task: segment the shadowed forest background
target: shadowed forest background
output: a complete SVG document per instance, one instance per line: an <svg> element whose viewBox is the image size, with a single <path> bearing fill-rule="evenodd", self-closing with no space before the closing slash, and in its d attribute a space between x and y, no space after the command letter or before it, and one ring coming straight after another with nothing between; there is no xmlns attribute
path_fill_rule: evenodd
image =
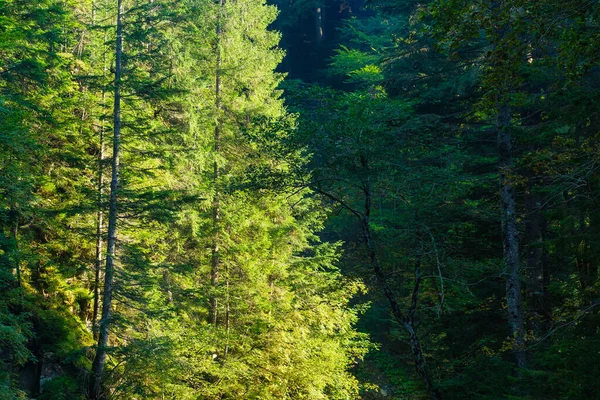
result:
<svg viewBox="0 0 600 400"><path fill-rule="evenodd" d="M594 399L600 391L600 8L596 0L271 0L0 0L0 399L85 400L150 399Z"/></svg>

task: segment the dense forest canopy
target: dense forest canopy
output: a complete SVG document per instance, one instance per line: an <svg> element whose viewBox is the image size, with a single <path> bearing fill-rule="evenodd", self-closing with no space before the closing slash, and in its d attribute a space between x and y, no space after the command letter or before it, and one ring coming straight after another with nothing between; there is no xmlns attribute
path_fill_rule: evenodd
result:
<svg viewBox="0 0 600 400"><path fill-rule="evenodd" d="M0 0L0 399L524 399L593 399L600 391L600 59L600 6L596 0L269 0Z"/></svg>

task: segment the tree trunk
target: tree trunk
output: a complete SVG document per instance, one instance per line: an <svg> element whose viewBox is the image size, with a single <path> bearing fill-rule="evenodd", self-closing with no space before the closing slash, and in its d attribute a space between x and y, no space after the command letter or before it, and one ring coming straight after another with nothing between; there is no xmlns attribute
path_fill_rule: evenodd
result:
<svg viewBox="0 0 600 400"><path fill-rule="evenodd" d="M100 278L103 250L103 226L102 193L104 182L104 173L103 169L104 153L104 123L102 123L100 133L100 150L98 158L97 200L98 204L96 234L96 253L94 275L94 288L93 309L92 324L93 328L94 340L98 340L98 332L97 319L99 312L100 300L99 298ZM103 92L103 101L105 96Z"/></svg>
<svg viewBox="0 0 600 400"><path fill-rule="evenodd" d="M324 35L323 18L322 7L319 6L315 8L315 39L317 44L320 44L323 39Z"/></svg>
<svg viewBox="0 0 600 400"><path fill-rule="evenodd" d="M104 215L102 201L103 203L104 173L104 161L105 141L104 137L105 131L105 124L104 120L106 107L106 91L103 87L102 94L102 116L100 126L98 165L97 196L97 204L98 210L97 214L96 245L96 253L94 275L94 285L93 312L92 321L93 337L96 342L98 339L98 330L97 321L100 309L100 302L101 268L103 257L103 239ZM106 50L103 53L103 77L105 77L107 72L107 63ZM95 16L95 2L92 6L94 11L93 20L93 25L96 25ZM103 43L107 43L107 32L105 28L104 33L104 39Z"/></svg>
<svg viewBox="0 0 600 400"><path fill-rule="evenodd" d="M20 289L22 286L22 281L20 263L20 259L18 239L19 221L19 217L18 204L15 197L15 192L11 190L10 195L10 207L9 216L8 220L10 224L10 232L13 242L12 257L13 265L14 263L17 285ZM10 157L12 162L13 155L11 153Z"/></svg>
<svg viewBox="0 0 600 400"><path fill-rule="evenodd" d="M428 396L433 400L439 400L442 398L441 394L433 384L426 366L426 362L414 324L414 317L419 295L419 289L421 280L420 265L420 256L417 255L415 270L415 282L412 295L410 308L406 316L402 311L395 294L389 285L379 261L372 238L369 224L371 208L371 191L368 181L363 186L363 192L365 196L364 210L362 213L350 206L341 199L324 191L319 188L315 188L317 192L322 194L327 197L336 202L356 216L360 223L365 244L368 254L370 264L375 274L377 285L389 302L393 317L404 329L407 332L415 361L415 365L417 372L424 384ZM368 166L365 159L361 159L364 168L368 171Z"/></svg>
<svg viewBox="0 0 600 400"><path fill-rule="evenodd" d="M383 292L389 303L395 320L402 326L408 335L415 363L416 370L422 381L429 396L433 400L441 400L441 394L434 386L426 366L426 362L414 324L414 316L416 309L419 293L419 288L421 280L420 265L420 257L418 254L415 266L415 282L412 295L410 308L406 316L402 311L398 302L395 294L389 285L379 262L372 240L369 223L371 208L371 192L370 187L367 182L364 186L365 200L364 214L362 215L361 222L363 236L369 255L370 262L375 274L378 285ZM361 214L355 212L356 216Z"/></svg>
<svg viewBox="0 0 600 400"><path fill-rule="evenodd" d="M582 210L580 217L579 227L576 234L580 239L577 244L576 253L576 265L581 289L583 305L590 305L597 301L597 293L595 287L598 281L599 274L598 267L599 254L597 244L593 239L598 237L598 232L597 227L600 222L595 212L590 213Z"/></svg>
<svg viewBox="0 0 600 400"><path fill-rule="evenodd" d="M220 153L220 147L222 124L221 111L222 111L221 88L221 48L220 50L222 31L222 16L224 0L220 0L216 30L216 43L215 48L216 58L215 91L215 108L217 116L214 133L214 155L215 159L213 165L213 181L215 193L212 206L213 210L213 237L211 261L211 283L212 289L216 292L217 287L219 283L219 277L221 261L220 256L220 236L219 232L220 226L220 194L219 187L220 171L218 163L218 157ZM209 301L210 303L209 321L214 325L218 325L218 299L214 291Z"/></svg>
<svg viewBox="0 0 600 400"><path fill-rule="evenodd" d="M117 22L116 51L114 95L114 115L112 171L108 221L108 246L104 285L102 312L102 317L99 324L99 332L97 350L92 366L92 374L89 392L90 399L94 400L104 398L101 386L107 355L107 348L111 315L111 311L116 250L117 212L117 197L119 178L119 162L121 135L121 99L120 92L122 61L122 44L123 40L122 25L122 0L117 0Z"/></svg>
<svg viewBox="0 0 600 400"><path fill-rule="evenodd" d="M225 321L226 341L224 351L224 357L227 357L229 352L230 327L230 284L229 269L230 268L226 267L225 275L225 288L226 292L225 297Z"/></svg>
<svg viewBox="0 0 600 400"><path fill-rule="evenodd" d="M363 222L363 230L364 238L368 248L371 264L375 273L378 285L382 290L390 305L394 318L404 329L408 335L415 363L415 367L418 374L422 381L429 396L433 400L440 400L442 397L438 390L434 387L426 365L426 362L414 324L414 315L419 292L419 286L421 278L420 273L420 260L417 260L417 266L415 272L415 284L411 303L411 307L407 315L402 312L396 296L390 287L378 261L372 242L367 220Z"/></svg>
<svg viewBox="0 0 600 400"><path fill-rule="evenodd" d="M531 329L537 338L541 337L547 330L548 316L545 303L545 281L544 258L544 251L542 247L543 238L546 222L544 217L540 210L541 204L540 194L536 191L534 186L529 180L525 195L525 239L528 247L526 252L527 278L527 309L530 316L529 320Z"/></svg>
<svg viewBox="0 0 600 400"><path fill-rule="evenodd" d="M13 255L13 261L15 266L17 285L20 289L22 287L22 283L20 263L20 258L18 240L18 229L19 225L18 216L18 212L15 208L11 213L14 219L12 222L11 234L14 242Z"/></svg>
<svg viewBox="0 0 600 400"><path fill-rule="evenodd" d="M519 253L519 241L517 223L515 190L509 178L514 169L510 129L510 107L505 94L498 99L497 138L499 153L499 164L501 220L503 238L504 262L506 269L506 298L508 313L509 332L514 343L512 348L515 353L517 367L526 369L526 360L524 348L524 322L521 295L521 283Z"/></svg>
<svg viewBox="0 0 600 400"><path fill-rule="evenodd" d="M415 367L419 376L420 376L431 399L436 400L441 398L440 394L437 389L433 388L432 382L427 369L425 358L422 351L419 339L415 330L412 318L406 318L402 325L409 336L409 340L415 363Z"/></svg>
<svg viewBox="0 0 600 400"><path fill-rule="evenodd" d="M171 286L171 277L168 268L164 268L163 274L162 279L163 277L162 285L168 301L168 304L172 305L174 302L173 298L173 294Z"/></svg>

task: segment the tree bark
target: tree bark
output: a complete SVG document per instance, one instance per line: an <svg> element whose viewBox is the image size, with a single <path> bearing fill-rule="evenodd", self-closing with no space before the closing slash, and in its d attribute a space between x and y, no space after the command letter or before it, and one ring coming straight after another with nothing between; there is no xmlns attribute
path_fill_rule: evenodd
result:
<svg viewBox="0 0 600 400"><path fill-rule="evenodd" d="M499 152L499 170L500 192L501 220L503 239L503 257L506 270L506 298L508 314L509 332L513 341L513 350L515 354L516 363L519 368L526 368L526 360L524 348L524 323L521 293L521 282L519 252L519 238L517 224L515 189L510 181L514 168L510 128L510 106L505 94L498 99L497 131L497 140Z"/></svg>
<svg viewBox="0 0 600 400"><path fill-rule="evenodd" d="M103 169L104 155L104 125L102 122L100 133L100 150L98 158L97 202L98 209L97 214L96 239L96 251L94 275L94 288L93 309L92 324L93 328L94 340L98 340L98 333L97 318L99 313L100 299L99 297L101 268L103 251L103 220L104 214L102 208L102 201L103 199L102 192L104 185L104 173ZM103 92L103 100L105 95Z"/></svg>
<svg viewBox="0 0 600 400"><path fill-rule="evenodd" d="M115 78L114 82L113 137L112 171L109 204L108 227L108 246L105 274L102 310L102 317L99 324L99 330L97 350L92 366L92 374L89 392L90 399L95 400L104 398L101 385L106 361L110 326L115 262L117 234L117 216L119 176L119 162L121 138L121 97L120 92L122 65L122 46L123 42L122 23L122 0L117 0L117 18L116 47Z"/></svg>
<svg viewBox="0 0 600 400"><path fill-rule="evenodd" d="M546 224L545 218L540 209L541 205L540 195L536 190L530 179L525 194L525 239L527 244L526 259L527 271L526 275L527 279L527 288L526 292L527 308L530 318L528 318L530 327L536 337L540 337L547 331L548 313L546 309L545 288L544 248L542 248L543 236Z"/></svg>
<svg viewBox="0 0 600 400"><path fill-rule="evenodd" d="M314 13L315 21L315 39L317 44L320 44L322 41L324 36L324 32L322 7L320 6L319 6L315 8L315 15Z"/></svg>
<svg viewBox="0 0 600 400"><path fill-rule="evenodd" d="M222 109L221 88L221 48L220 50L222 31L222 13L225 0L220 0L217 19L215 52L216 58L215 81L215 99L216 121L214 133L214 155L215 159L213 165L213 182L215 192L212 205L213 217L213 240L211 252L211 284L213 291L216 291L219 281L219 276L221 263L220 252L220 237L219 233L221 213L219 184L220 176L220 170L218 162L218 157L220 153L222 122L221 113ZM209 321L216 326L218 323L218 299L216 293L213 293L209 300Z"/></svg>
<svg viewBox="0 0 600 400"><path fill-rule="evenodd" d="M227 357L229 352L230 328L230 284L229 269L230 268L226 267L225 275L225 288L226 292L225 297L225 327L226 341L224 351L224 357Z"/></svg>
<svg viewBox="0 0 600 400"><path fill-rule="evenodd" d="M11 211L11 215L13 220L12 223L11 234L14 242L13 255L13 261L15 266L17 285L20 289L22 286L22 282L20 262L20 258L18 240L18 229L19 225L18 212L15 207Z"/></svg>
<svg viewBox="0 0 600 400"><path fill-rule="evenodd" d="M590 305L597 301L597 291L593 289L598 281L599 274L598 267L598 250L592 238L597 237L597 227L600 223L597 214L593 212L589 213L581 209L579 220L580 220L576 235L581 238L577 243L576 252L576 265L581 289L583 305Z"/></svg>
<svg viewBox="0 0 600 400"><path fill-rule="evenodd" d="M433 400L439 400L442 398L440 393L434 386L426 365L426 361L422 349L414 324L414 316L418 299L419 289L421 279L420 266L420 259L417 255L417 260L415 270L415 282L409 312L405 315L402 311L398 302L395 294L389 285L378 260L372 241L367 219L364 219L362 224L363 230L363 235L368 249L371 265L374 271L378 285L383 292L390 305L394 319L402 326L409 337L409 341L415 362L415 366L417 373L421 379L429 396Z"/></svg>
<svg viewBox="0 0 600 400"><path fill-rule="evenodd" d="M12 237L13 243L12 256L12 260L15 267L15 271L17 283L17 287L22 288L22 281L20 263L19 245L18 241L19 219L19 213L17 200L16 200L14 191L11 191L9 197L10 195L10 209L9 214L10 232ZM12 162L13 156L11 153L10 158Z"/></svg>
<svg viewBox="0 0 600 400"><path fill-rule="evenodd" d="M404 314L401 309L395 294L389 285L382 268L379 262L372 238L369 223L371 211L372 197L369 182L366 182L363 186L365 197L364 213L362 214L361 223L364 241L368 250L371 265L375 273L376 279L390 305L394 318L404 329L408 335L415 363L415 367L418 374L422 380L429 397L433 400L441 400L441 393L434 386L428 370L418 335L417 335L414 323L414 316L416 312L417 305L421 280L421 262L420 255L417 255L415 266L415 281L412 294L410 307L408 313ZM363 165L366 169L366 160L362 160ZM360 213L355 212L356 216L360 216Z"/></svg>
<svg viewBox="0 0 600 400"><path fill-rule="evenodd" d="M105 131L105 124L104 120L106 107L106 91L103 87L102 94L102 116L100 125L98 165L97 190L97 204L98 210L97 214L96 245L96 253L94 275L94 293L93 304L92 327L94 340L98 341L98 330L97 321L100 309L101 266L103 259L103 239L104 215L102 203L103 202L105 141L104 137ZM103 53L103 77L105 77L107 72L107 63L106 50ZM107 43L107 32L105 28L104 33L104 39L103 43ZM94 11L93 20L95 26L95 2L92 6Z"/></svg>
<svg viewBox="0 0 600 400"><path fill-rule="evenodd" d="M394 318L403 328L407 332L415 362L415 368L424 385L426 392L431 400L442 400L442 395L434 385L427 368L425 359L415 327L414 318L418 301L421 278L421 256L417 254L415 266L415 281L411 298L411 302L408 313L404 314L400 306L395 293L391 288L380 264L372 238L370 227L370 219L372 199L371 189L368 180L363 185L362 189L365 196L364 209L361 213L339 198L317 187L316 191L342 206L356 216L360 223L364 242L367 249L370 264L375 274L377 285L388 301ZM366 159L361 156L361 163L364 169L368 171L368 164Z"/></svg>

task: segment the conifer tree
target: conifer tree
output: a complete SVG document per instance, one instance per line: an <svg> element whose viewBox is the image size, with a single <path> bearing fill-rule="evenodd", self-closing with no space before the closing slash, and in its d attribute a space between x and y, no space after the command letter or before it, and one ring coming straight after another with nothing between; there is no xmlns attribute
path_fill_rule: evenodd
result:
<svg viewBox="0 0 600 400"><path fill-rule="evenodd" d="M122 65L123 35L122 16L123 12L122 1L118 0L117 5L116 29L115 67L114 90L113 123L113 141L112 164L108 222L108 245L103 294L102 311L98 339L98 345L92 368L92 376L89 397L93 399L102 399L101 386L106 360L112 309L113 283L115 271L116 246L117 238L117 223L119 179L120 150L121 142L121 81Z"/></svg>

